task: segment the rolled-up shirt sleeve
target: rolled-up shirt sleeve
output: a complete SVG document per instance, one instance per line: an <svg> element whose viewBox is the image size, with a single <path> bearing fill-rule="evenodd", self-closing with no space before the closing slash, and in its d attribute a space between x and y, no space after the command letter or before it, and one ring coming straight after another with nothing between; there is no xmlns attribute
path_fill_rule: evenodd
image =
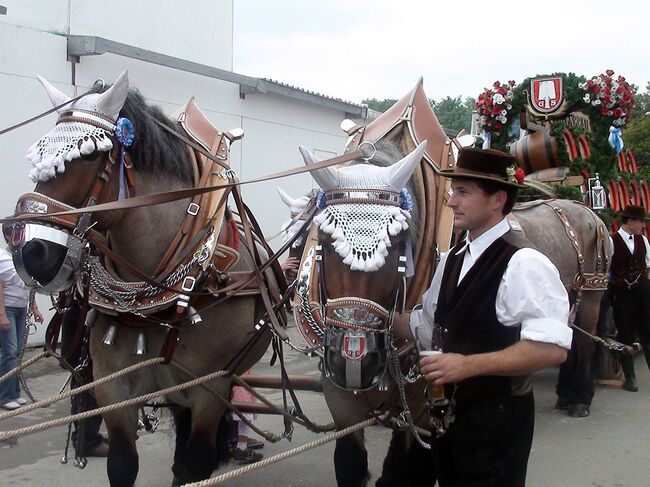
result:
<svg viewBox="0 0 650 487"><path fill-rule="evenodd" d="M521 339L555 344L567 349L571 349L572 331L568 325L569 305L567 292L560 278L558 271L548 258L534 249L525 248L516 252L511 259L501 281L497 294L496 313L499 320L504 326L515 326L521 324Z"/></svg>

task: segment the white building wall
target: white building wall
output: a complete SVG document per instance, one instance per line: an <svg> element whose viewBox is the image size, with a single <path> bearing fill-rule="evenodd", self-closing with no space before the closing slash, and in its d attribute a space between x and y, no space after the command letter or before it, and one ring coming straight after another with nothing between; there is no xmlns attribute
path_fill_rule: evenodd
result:
<svg viewBox="0 0 650 487"><path fill-rule="evenodd" d="M239 95L239 85L115 55L85 56L74 67L67 59L67 34L96 36L207 65L228 70L232 67L232 26L233 0L196 0L183 3L171 0L136 2L121 0L0 0L0 4L7 7L7 15L0 17L0 129L24 120L51 107L49 99L35 77L40 74L64 92L72 96L87 90L98 77L112 83L122 70L127 69L132 87L139 89L148 100L171 113L194 96L204 112L221 131L239 127L245 130L245 138L232 146L232 167L243 180L291 168L303 164L296 146L303 145L322 155L340 153L346 139L338 127L345 114L341 111L273 94L248 94L243 100ZM1 167L0 211L2 216L10 214L19 195L32 189L25 155L27 148L51 128L57 119L54 114L0 137ZM274 188L280 186L295 197L311 189L313 183L309 175L298 175L287 179L247 186L242 193L267 234L275 233L289 216ZM49 299L38 298L41 309L49 309ZM44 326L33 341L42 340ZM277 248L281 243L278 239L272 243Z"/></svg>

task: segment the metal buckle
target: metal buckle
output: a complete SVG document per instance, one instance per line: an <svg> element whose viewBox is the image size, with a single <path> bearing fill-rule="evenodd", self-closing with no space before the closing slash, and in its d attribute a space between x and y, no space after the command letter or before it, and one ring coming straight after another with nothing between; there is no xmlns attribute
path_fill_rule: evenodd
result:
<svg viewBox="0 0 650 487"><path fill-rule="evenodd" d="M183 281L181 288L181 290L188 292L192 291L196 282L196 278L195 278L191 276L186 276Z"/></svg>
<svg viewBox="0 0 650 487"><path fill-rule="evenodd" d="M200 205L194 202L190 203L187 209L187 213L193 216L196 216L198 213L200 209Z"/></svg>

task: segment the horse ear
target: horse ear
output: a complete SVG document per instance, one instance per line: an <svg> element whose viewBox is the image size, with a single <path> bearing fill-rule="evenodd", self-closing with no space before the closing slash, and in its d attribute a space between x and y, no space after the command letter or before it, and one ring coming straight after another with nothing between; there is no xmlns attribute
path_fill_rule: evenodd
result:
<svg viewBox="0 0 650 487"><path fill-rule="evenodd" d="M39 81L45 89L54 107L62 104L72 99L56 88L41 76L37 75ZM64 110L69 109L69 107L63 107L57 111L61 112Z"/></svg>
<svg viewBox="0 0 650 487"><path fill-rule="evenodd" d="M100 97L97 101L97 108L102 112L110 116L115 120L116 120L125 102L128 92L129 87L128 72L124 70L117 79L112 87L100 95Z"/></svg>
<svg viewBox="0 0 650 487"><path fill-rule="evenodd" d="M338 181L337 170L333 167L328 167L316 170L310 171L313 178L322 189L326 191L336 187ZM320 162L307 148L300 146L299 149L303 157L305 164L308 165Z"/></svg>
<svg viewBox="0 0 650 487"><path fill-rule="evenodd" d="M428 142L425 140L418 145L415 150L408 154L403 159L388 167L390 184L393 189L398 192L404 187L410 178L413 172L420 162L422 158Z"/></svg>
<svg viewBox="0 0 650 487"><path fill-rule="evenodd" d="M295 200L279 187L276 187L281 199L285 204L285 205L291 209L295 207L299 203L298 200Z"/></svg>

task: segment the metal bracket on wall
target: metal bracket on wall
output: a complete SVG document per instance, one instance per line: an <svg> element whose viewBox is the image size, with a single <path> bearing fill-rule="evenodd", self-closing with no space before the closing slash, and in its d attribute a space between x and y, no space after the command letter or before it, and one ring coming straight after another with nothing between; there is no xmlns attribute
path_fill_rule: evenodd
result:
<svg viewBox="0 0 650 487"><path fill-rule="evenodd" d="M7 7L0 5L0 15L6 15L7 11Z"/></svg>
<svg viewBox="0 0 650 487"><path fill-rule="evenodd" d="M345 112L347 118L360 118L365 120L367 116L367 107L351 103L310 92L270 80L243 75L230 71L205 65L103 38L94 36L70 35L67 38L67 48L68 60L73 63L79 63L82 56L100 55L108 53L184 71L220 80L238 84L241 98L245 98L246 94L273 94L323 106L328 108Z"/></svg>

